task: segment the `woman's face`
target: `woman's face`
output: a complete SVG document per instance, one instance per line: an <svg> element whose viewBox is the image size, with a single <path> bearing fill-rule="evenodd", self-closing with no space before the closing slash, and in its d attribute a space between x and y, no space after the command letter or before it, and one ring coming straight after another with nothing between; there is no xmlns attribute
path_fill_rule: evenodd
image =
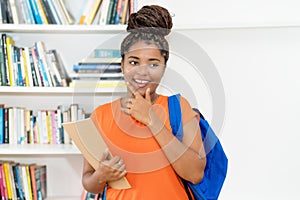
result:
<svg viewBox="0 0 300 200"><path fill-rule="evenodd" d="M131 47L127 53L125 53L124 58L122 62L122 68L124 75L124 79L129 85L129 92L133 92L137 91L143 96L145 96L146 89L150 87L150 92L153 96L160 82L165 70L165 60L157 46L154 44L149 44L144 41L138 41Z"/></svg>

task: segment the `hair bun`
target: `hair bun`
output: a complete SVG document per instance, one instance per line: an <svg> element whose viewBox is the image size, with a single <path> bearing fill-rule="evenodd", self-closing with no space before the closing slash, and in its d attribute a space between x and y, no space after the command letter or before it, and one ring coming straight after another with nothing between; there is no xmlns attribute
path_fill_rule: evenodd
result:
<svg viewBox="0 0 300 200"><path fill-rule="evenodd" d="M144 6L136 13L132 13L129 17L128 21L127 30L129 32L146 32L158 34L165 36L169 34L173 25L171 16L167 9L157 5L152 5L148 6Z"/></svg>

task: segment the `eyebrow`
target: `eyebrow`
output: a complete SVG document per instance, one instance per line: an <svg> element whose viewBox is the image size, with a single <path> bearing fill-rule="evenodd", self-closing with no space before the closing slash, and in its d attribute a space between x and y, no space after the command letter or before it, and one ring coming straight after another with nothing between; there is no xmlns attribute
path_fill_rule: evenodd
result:
<svg viewBox="0 0 300 200"><path fill-rule="evenodd" d="M160 63L160 59L156 58L150 58L149 61L159 61ZM130 58L140 60L140 58L135 56L130 56L127 58Z"/></svg>

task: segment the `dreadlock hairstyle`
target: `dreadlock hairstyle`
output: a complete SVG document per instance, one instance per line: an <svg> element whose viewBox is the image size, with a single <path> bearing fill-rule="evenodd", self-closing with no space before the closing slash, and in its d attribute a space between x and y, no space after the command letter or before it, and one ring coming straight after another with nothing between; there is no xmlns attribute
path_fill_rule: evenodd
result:
<svg viewBox="0 0 300 200"><path fill-rule="evenodd" d="M124 54L128 52L131 46L137 42L142 40L149 44L155 44L160 50L162 55L165 59L165 64L169 57L169 45L165 37L165 36L169 34L173 25L171 16L167 9L157 5L151 5L149 6L145 6L140 9L137 13L132 13L129 17L128 21L127 30L130 33L124 39L121 45L121 55L124 60Z"/></svg>

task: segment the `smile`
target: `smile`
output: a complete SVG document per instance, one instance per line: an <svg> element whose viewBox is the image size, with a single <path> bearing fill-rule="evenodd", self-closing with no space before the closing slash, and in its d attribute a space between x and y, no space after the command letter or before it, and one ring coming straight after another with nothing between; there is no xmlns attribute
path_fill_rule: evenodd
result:
<svg viewBox="0 0 300 200"><path fill-rule="evenodd" d="M133 79L135 83L138 83L136 84L140 87L144 87L149 83L151 82L147 80Z"/></svg>

